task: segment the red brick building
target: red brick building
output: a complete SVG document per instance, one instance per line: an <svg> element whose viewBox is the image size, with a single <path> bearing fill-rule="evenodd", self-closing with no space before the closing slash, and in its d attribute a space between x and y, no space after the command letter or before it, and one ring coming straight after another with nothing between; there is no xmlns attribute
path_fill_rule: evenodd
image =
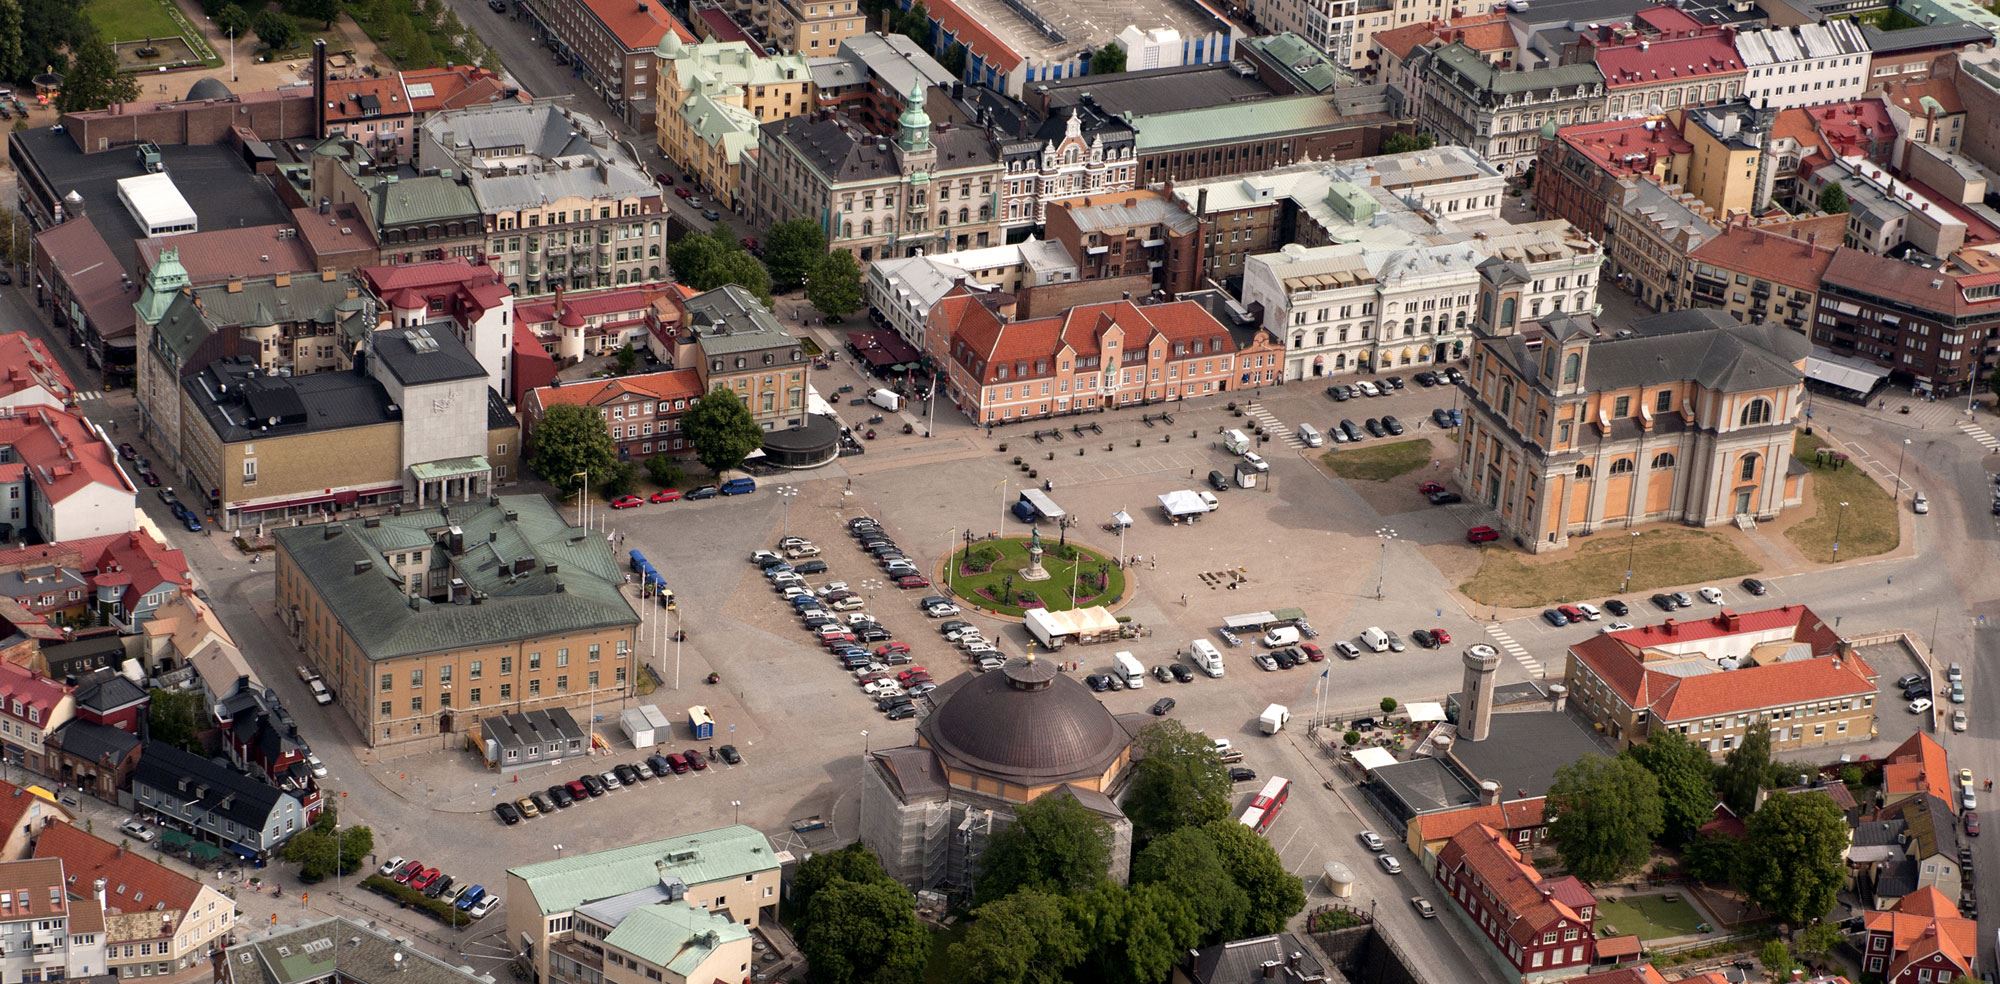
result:
<svg viewBox="0 0 2000 984"><path fill-rule="evenodd" d="M524 443L532 448L535 427L549 408L563 403L596 408L610 431L620 460L638 463L658 452L682 458L693 453L680 429L680 417L704 392L696 369L687 368L629 376L541 387L528 392L519 403Z"/></svg>
<svg viewBox="0 0 2000 984"><path fill-rule="evenodd" d="M1534 190L1537 213L1546 218L1564 218L1580 231L1601 243L1606 240L1606 209L1622 178L1633 176L1664 177L1676 159L1692 152L1692 146L1665 118L1639 118L1578 124L1560 128L1555 139L1541 142Z"/></svg>
<svg viewBox="0 0 2000 984"><path fill-rule="evenodd" d="M1489 938L1506 962L1524 974L1537 974L1565 967L1588 967L1597 955L1593 929L1597 902L1589 889L1572 875L1546 881L1499 830L1479 823L1454 835L1440 854L1435 877L1470 920Z"/></svg>
<svg viewBox="0 0 2000 984"><path fill-rule="evenodd" d="M1203 224L1170 194L1144 189L1084 196L1050 204L1045 225L1046 239L1062 244L1078 264L1080 280L1095 280L1145 275L1167 298L1201 287L1205 262Z"/></svg>
<svg viewBox="0 0 2000 984"><path fill-rule="evenodd" d="M1863 917L1866 933L1864 968L1886 984L1924 984L1953 981L1973 975L1977 956L1977 923L1962 916L1954 904L1934 887L1926 887L1904 897L1889 911L1870 911Z"/></svg>
<svg viewBox="0 0 2000 984"><path fill-rule="evenodd" d="M959 285L933 305L927 337L935 360L947 368L947 398L977 422L998 423L1178 400L1278 381L1283 353L1277 341L1260 329L1239 339L1201 305L1188 300L1143 306L1127 301L1080 305L1058 316L1013 321L1011 299Z"/></svg>

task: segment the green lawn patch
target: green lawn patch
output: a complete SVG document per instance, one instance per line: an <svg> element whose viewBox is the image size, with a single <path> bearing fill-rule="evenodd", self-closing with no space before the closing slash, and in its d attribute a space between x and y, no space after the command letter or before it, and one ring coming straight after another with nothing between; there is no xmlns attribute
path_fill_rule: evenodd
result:
<svg viewBox="0 0 2000 984"><path fill-rule="evenodd" d="M114 42L183 36L183 31L170 13L164 0L90 0L83 12L107 41Z"/></svg>
<svg viewBox="0 0 2000 984"><path fill-rule="evenodd" d="M1633 575L1628 590L1635 593L1670 586L1745 576L1758 570L1756 563L1719 533L1687 528L1660 528L1643 531L1635 541L1620 530L1608 530L1586 539L1572 537L1570 550L1540 559L1496 544L1483 547L1479 571L1459 589L1478 604L1515 608L1535 608L1557 603L1600 599L1620 593L1629 561Z"/></svg>
<svg viewBox="0 0 2000 984"><path fill-rule="evenodd" d="M1636 934L1644 942L1699 933L1703 921L1697 911L1679 896L1655 895L1642 895L1599 901L1596 925L1601 932L1610 926L1620 935Z"/></svg>
<svg viewBox="0 0 2000 984"><path fill-rule="evenodd" d="M1338 447L1325 453L1321 458L1335 474L1348 479L1374 481L1387 481L1429 464L1435 457L1430 441L1423 439L1410 439L1387 444L1379 444L1353 450L1345 450Z"/></svg>
<svg viewBox="0 0 2000 984"><path fill-rule="evenodd" d="M1099 552L1073 543L1062 548L1054 538L1044 539L1042 565L1051 576L1045 581L1028 581L1019 575L1028 565L1028 538L1011 537L974 543L969 558L963 545L948 560L949 584L958 598L989 611L1018 616L1028 607L1022 603L1038 598L1046 609L1057 610L1111 604L1123 596L1126 578L1113 559ZM1070 598L1074 586L1075 603Z"/></svg>
<svg viewBox="0 0 2000 984"><path fill-rule="evenodd" d="M1835 561L1833 546L1837 532L1841 559L1855 559L1893 551L1900 544L1899 503L1884 487L1854 462L1821 464L1817 452L1828 444L1816 435L1799 434L1793 455L1811 471L1809 495L1814 503L1815 515L1788 528L1784 535L1809 558L1817 562Z"/></svg>

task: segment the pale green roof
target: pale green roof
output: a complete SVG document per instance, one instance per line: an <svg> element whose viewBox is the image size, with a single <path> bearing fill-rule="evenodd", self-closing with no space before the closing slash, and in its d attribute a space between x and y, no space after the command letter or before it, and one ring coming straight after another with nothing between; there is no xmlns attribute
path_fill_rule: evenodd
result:
<svg viewBox="0 0 2000 984"><path fill-rule="evenodd" d="M1189 111L1149 116L1133 122L1138 131L1135 143L1138 154L1144 154L1182 146L1225 144L1248 139L1305 131L1335 123L1342 115L1332 98L1318 95L1302 95L1244 103L1233 103Z"/></svg>
<svg viewBox="0 0 2000 984"><path fill-rule="evenodd" d="M744 152L756 148L761 125L754 115L741 107L718 99L706 92L697 92L686 100L680 111L688 121L690 131L706 143L723 149L726 162L733 165L741 163Z"/></svg>
<svg viewBox="0 0 2000 984"><path fill-rule="evenodd" d="M810 77L806 59L796 54L767 56L753 50L744 41L707 41L693 45L685 45L670 60L678 82L685 91L710 90L731 86L751 86L808 82Z"/></svg>
<svg viewBox="0 0 2000 984"><path fill-rule="evenodd" d="M748 938L749 929L726 916L710 912L683 901L643 906L629 913L605 939L607 945L686 977L725 944Z"/></svg>
<svg viewBox="0 0 2000 984"><path fill-rule="evenodd" d="M1248 39L1242 44L1264 54L1288 73L1293 82L1307 91L1318 93L1328 93L1337 85L1356 85L1352 76L1337 66L1329 56L1295 33L1285 32L1278 35Z"/></svg>
<svg viewBox="0 0 2000 984"><path fill-rule="evenodd" d="M1604 77L1596 65L1588 62L1539 68L1526 71L1503 70L1487 61L1485 57L1459 41L1435 49L1431 57L1434 63L1464 78L1475 89L1504 94L1556 88L1583 87L1601 84Z"/></svg>
<svg viewBox="0 0 2000 984"><path fill-rule="evenodd" d="M510 869L509 874L524 880L541 914L569 912L588 902L618 896L660 883L662 875L672 875L690 887L734 879L779 867L777 856L766 837L752 827L738 825L588 854L576 855Z"/></svg>

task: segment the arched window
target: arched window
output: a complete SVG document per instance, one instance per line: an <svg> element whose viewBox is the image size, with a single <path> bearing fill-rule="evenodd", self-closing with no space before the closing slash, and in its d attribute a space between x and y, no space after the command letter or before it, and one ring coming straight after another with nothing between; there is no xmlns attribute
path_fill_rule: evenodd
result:
<svg viewBox="0 0 2000 984"><path fill-rule="evenodd" d="M1570 353L1565 358L1562 375L1562 382L1566 385L1572 385L1577 383L1580 377L1581 353Z"/></svg>
<svg viewBox="0 0 2000 984"><path fill-rule="evenodd" d="M1745 426L1771 423L1772 409L1770 401L1763 399L1756 399L1746 405L1740 415L1740 425Z"/></svg>
<svg viewBox="0 0 2000 984"><path fill-rule="evenodd" d="M1759 456L1753 452L1744 456L1741 460L1740 481L1750 481L1755 478Z"/></svg>
<svg viewBox="0 0 2000 984"><path fill-rule="evenodd" d="M1508 296L1501 304L1501 314L1500 327L1510 327L1515 323L1517 307L1517 299Z"/></svg>
<svg viewBox="0 0 2000 984"><path fill-rule="evenodd" d="M1651 463L1651 468L1669 468L1675 466L1676 462L1674 455L1670 452L1661 452L1655 456Z"/></svg>
<svg viewBox="0 0 2000 984"><path fill-rule="evenodd" d="M1585 463L1578 463L1575 469L1575 477L1581 479L1587 479L1592 477L1593 473L1589 465Z"/></svg>
<svg viewBox="0 0 2000 984"><path fill-rule="evenodd" d="M1610 468L1610 473L1614 475L1632 473L1634 466L1633 459L1621 457L1613 461Z"/></svg>
<svg viewBox="0 0 2000 984"><path fill-rule="evenodd" d="M1433 334L1433 317L1430 315L1425 315L1422 320L1422 330L1424 334Z"/></svg>
<svg viewBox="0 0 2000 984"><path fill-rule="evenodd" d="M868 219L864 219L862 223L861 232L862 236L868 236L873 234L873 228L874 224L872 218Z"/></svg>

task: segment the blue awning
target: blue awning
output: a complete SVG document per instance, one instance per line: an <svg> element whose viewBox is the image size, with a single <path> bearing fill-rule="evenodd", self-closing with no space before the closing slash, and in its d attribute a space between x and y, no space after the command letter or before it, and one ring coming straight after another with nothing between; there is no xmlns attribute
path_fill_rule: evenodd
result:
<svg viewBox="0 0 2000 984"><path fill-rule="evenodd" d="M258 860L259 856L258 852L235 843L225 845L234 853L246 860L253 861Z"/></svg>

